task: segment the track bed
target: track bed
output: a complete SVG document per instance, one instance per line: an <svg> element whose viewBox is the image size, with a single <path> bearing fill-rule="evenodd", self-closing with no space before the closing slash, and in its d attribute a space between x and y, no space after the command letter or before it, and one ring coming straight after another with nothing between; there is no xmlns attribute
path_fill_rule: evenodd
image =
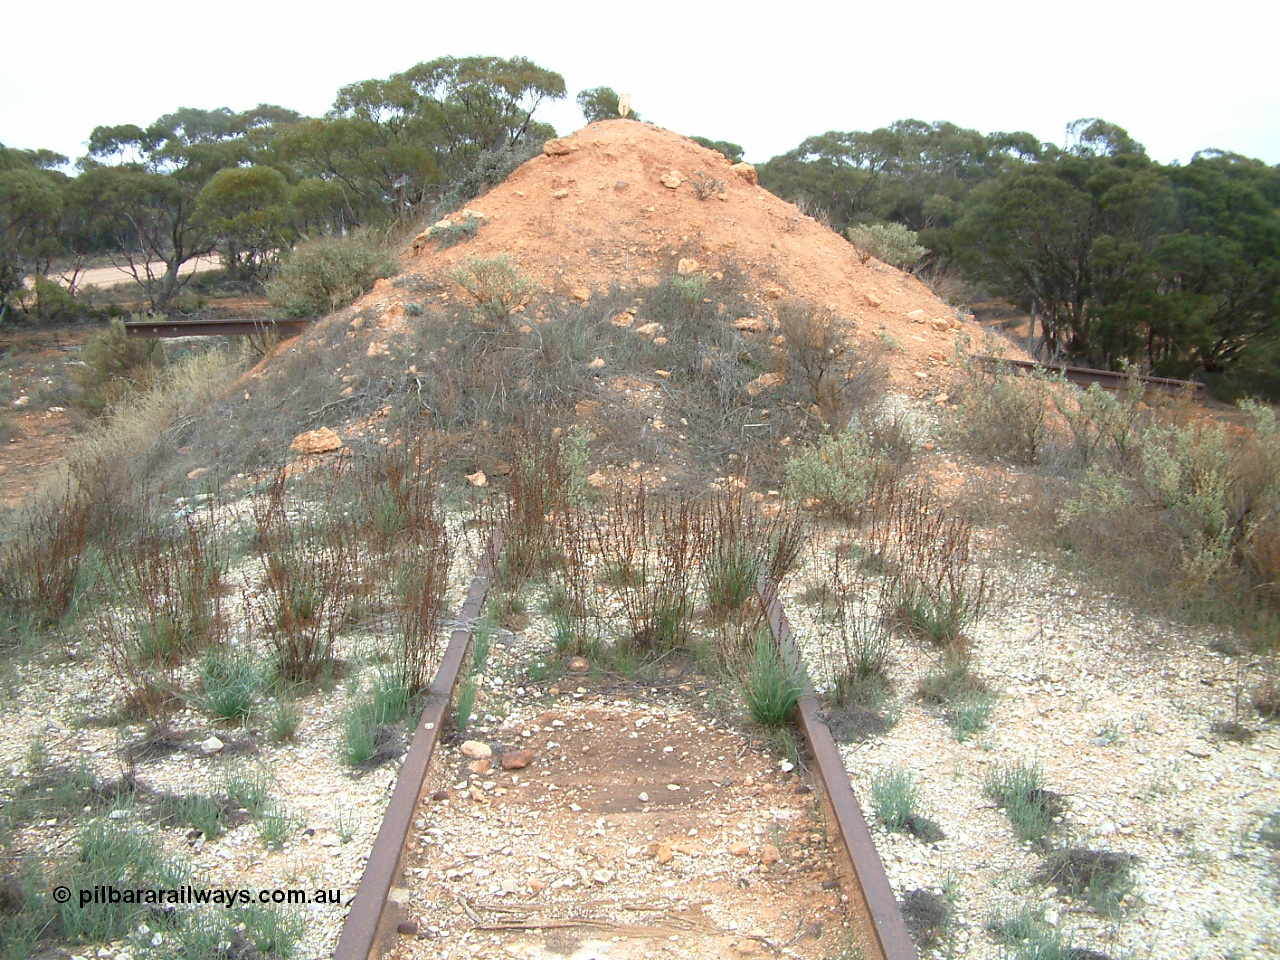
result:
<svg viewBox="0 0 1280 960"><path fill-rule="evenodd" d="M458 741L442 743L433 759L404 861L406 888L395 894L409 920L389 957L405 960L457 957L577 958L839 956L852 942L838 836L830 839L818 793L797 773L784 772L776 753L713 720L688 684L632 691L590 690L586 679L576 692L531 696L496 726L470 730L469 754L482 742L493 757L469 758Z"/></svg>

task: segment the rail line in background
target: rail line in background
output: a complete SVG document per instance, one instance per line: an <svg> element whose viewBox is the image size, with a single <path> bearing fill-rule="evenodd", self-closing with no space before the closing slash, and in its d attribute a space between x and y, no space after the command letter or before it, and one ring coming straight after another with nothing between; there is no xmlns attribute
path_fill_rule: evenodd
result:
<svg viewBox="0 0 1280 960"><path fill-rule="evenodd" d="M301 334L319 318L288 319L282 320L237 318L233 319L197 320L130 321L125 323L126 336L132 338L172 338L198 336L239 336L272 333L287 337Z"/></svg>
<svg viewBox="0 0 1280 960"><path fill-rule="evenodd" d="M1146 390L1176 395L1185 393L1195 399L1203 399L1206 385L1198 381L1183 380L1134 374L1061 364L1030 361L975 355L972 359L981 364L993 368L1003 364L1016 371L1033 371L1040 370L1051 373L1059 373L1066 379L1076 384L1087 385L1096 383L1107 389L1121 389L1127 382L1140 381Z"/></svg>

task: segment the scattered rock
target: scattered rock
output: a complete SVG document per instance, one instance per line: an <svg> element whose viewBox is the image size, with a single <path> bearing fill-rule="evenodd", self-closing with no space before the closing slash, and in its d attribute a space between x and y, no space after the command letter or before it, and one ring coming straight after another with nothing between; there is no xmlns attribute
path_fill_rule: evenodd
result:
<svg viewBox="0 0 1280 960"><path fill-rule="evenodd" d="M472 759L488 759L492 757L492 750L489 745L480 741L470 740L464 742L460 748L461 753L465 756Z"/></svg>
<svg viewBox="0 0 1280 960"><path fill-rule="evenodd" d="M508 771L524 769L533 761L534 757L533 751L529 749L505 750L501 760L501 768Z"/></svg>
<svg viewBox="0 0 1280 960"><path fill-rule="evenodd" d="M468 766L469 771L475 774L482 774L488 772L491 766L491 760L487 759L475 759Z"/></svg>
<svg viewBox="0 0 1280 960"><path fill-rule="evenodd" d="M602 489L610 485L609 477L602 472L598 471L591 473L587 478L587 483L594 489Z"/></svg>
<svg viewBox="0 0 1280 960"><path fill-rule="evenodd" d="M660 182L669 189L675 189L679 187L684 180L678 171L673 170L660 176Z"/></svg>
<svg viewBox="0 0 1280 960"><path fill-rule="evenodd" d="M674 853L673 847L669 842L664 840L653 844L651 848L651 853L660 864L665 864L669 862L673 859Z"/></svg>
<svg viewBox="0 0 1280 960"><path fill-rule="evenodd" d="M572 673L583 673L589 671L589 664L587 660L580 656L575 656L568 661L565 668Z"/></svg>
<svg viewBox="0 0 1280 960"><path fill-rule="evenodd" d="M591 291L589 287L582 286L578 286L571 289L570 294L571 299L578 302L586 302L590 300L591 296Z"/></svg>
<svg viewBox="0 0 1280 960"><path fill-rule="evenodd" d="M562 188L552 191L551 196L555 199L562 199L567 197L569 192L567 189Z"/></svg>
<svg viewBox="0 0 1280 960"><path fill-rule="evenodd" d="M477 470L476 472L465 476L467 481L474 486L479 487L484 487L487 483L487 478L485 474L482 470Z"/></svg>
<svg viewBox="0 0 1280 960"><path fill-rule="evenodd" d="M547 140L544 145L543 150L545 155L553 157L566 155L578 149L576 145L570 143L564 139L555 138Z"/></svg>
<svg viewBox="0 0 1280 960"><path fill-rule="evenodd" d="M611 321L615 326L623 328L629 327L634 323L634 318L630 313L624 312L611 317Z"/></svg>
<svg viewBox="0 0 1280 960"><path fill-rule="evenodd" d="M677 264L677 273L680 275L689 275L695 273L699 270L700 264L696 259L688 258L681 258Z"/></svg>
<svg viewBox="0 0 1280 960"><path fill-rule="evenodd" d="M777 846L773 844L765 844L761 849L759 858L761 863L767 865L771 865L778 862L782 859L781 854Z"/></svg>
<svg viewBox="0 0 1280 960"><path fill-rule="evenodd" d="M635 327L635 332L640 335L646 337L653 337L665 329L661 323L653 322L648 322Z"/></svg>
<svg viewBox="0 0 1280 960"><path fill-rule="evenodd" d="M785 381L785 376L777 371L763 374L747 384L746 388L749 395L753 397L758 395L765 390L782 385Z"/></svg>
<svg viewBox="0 0 1280 960"><path fill-rule="evenodd" d="M749 844L739 841L732 844L729 849L730 854L737 857L742 857L750 855L751 851Z"/></svg>
<svg viewBox="0 0 1280 960"><path fill-rule="evenodd" d="M737 176L749 184L754 186L758 184L758 177L756 169L754 165L744 162L739 162L732 165L730 169Z"/></svg>
<svg viewBox="0 0 1280 960"><path fill-rule="evenodd" d="M875 309L883 305L883 300L878 294L873 291L868 291L864 293L864 299L867 304Z"/></svg>
<svg viewBox="0 0 1280 960"><path fill-rule="evenodd" d="M199 467L194 469L187 474L187 479L195 479L202 476L208 472L208 468L203 467Z"/></svg>
<svg viewBox="0 0 1280 960"><path fill-rule="evenodd" d="M343 447L343 442L338 434L330 428L324 427L298 435L291 443L289 449L303 455L315 455L335 451Z"/></svg>
<svg viewBox="0 0 1280 960"><path fill-rule="evenodd" d="M769 325L764 319L755 317L743 317L734 321L732 325L735 329L750 333L767 333L769 330Z"/></svg>
<svg viewBox="0 0 1280 960"><path fill-rule="evenodd" d="M207 755L211 755L216 754L223 750L225 745L217 736L211 736L199 744L199 748L202 754Z"/></svg>
<svg viewBox="0 0 1280 960"><path fill-rule="evenodd" d="M588 364L589 369L600 369L606 366L606 362L603 358L597 357Z"/></svg>

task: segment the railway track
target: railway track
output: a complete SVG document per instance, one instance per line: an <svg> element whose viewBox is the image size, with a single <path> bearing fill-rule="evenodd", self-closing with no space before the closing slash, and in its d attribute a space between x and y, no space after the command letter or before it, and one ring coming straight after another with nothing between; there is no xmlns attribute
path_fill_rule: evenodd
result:
<svg viewBox="0 0 1280 960"><path fill-rule="evenodd" d="M125 323L126 336L132 338L172 338L202 336L241 336L271 333L286 337L300 334L316 322L317 318L279 320L234 318L235 319L195 320L131 321Z"/></svg>
<svg viewBox="0 0 1280 960"><path fill-rule="evenodd" d="M1121 389L1128 383L1135 381L1142 382L1146 391L1157 392L1174 395L1186 394L1195 399L1202 399L1205 393L1205 386L1202 382L1140 375L1060 364L1017 360L988 356L973 356L976 362L993 369L1003 364L1016 372L1042 371L1059 374L1072 383L1087 386L1095 383L1107 389Z"/></svg>
<svg viewBox="0 0 1280 960"><path fill-rule="evenodd" d="M802 762L798 770L761 742L727 725L706 708L706 687L673 665L654 684L626 689L571 672L549 687L515 690L501 720L468 732L471 742L445 731L446 716L503 546L499 531L484 551L430 692L336 948L336 960L423 960L447 957L606 957L623 960L652 956L702 957L833 956L857 945L869 959L912 960L916 954L830 732L820 719L812 689L807 690L795 715ZM767 583L758 595L772 635L786 658L796 660L784 610Z"/></svg>

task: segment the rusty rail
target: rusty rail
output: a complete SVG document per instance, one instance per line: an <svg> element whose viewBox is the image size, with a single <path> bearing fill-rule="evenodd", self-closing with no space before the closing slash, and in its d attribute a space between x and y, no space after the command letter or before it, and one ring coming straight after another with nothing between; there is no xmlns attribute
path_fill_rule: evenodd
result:
<svg viewBox="0 0 1280 960"><path fill-rule="evenodd" d="M1205 392L1205 386L1202 382L1133 374L1060 364L1008 359L989 356L973 356L974 361L990 367L996 367L1003 364L1016 371L1031 371L1040 370L1051 373L1058 373L1071 382L1083 385L1097 384L1108 389L1121 389L1126 383L1136 380L1142 382L1146 390L1170 394L1188 393L1194 399L1201 399Z"/></svg>
<svg viewBox="0 0 1280 960"><path fill-rule="evenodd" d="M791 628L774 586L763 581L758 586L758 592L770 629L783 657L804 681L804 692L797 706L797 716L801 732L810 747L816 772L834 820L851 862L859 893L863 902L879 960L918 960L918 955L887 877L833 736L819 714L819 705L798 649L791 639Z"/></svg>
<svg viewBox="0 0 1280 960"><path fill-rule="evenodd" d="M126 336L132 338L170 338L200 336L239 336L266 333L274 333L284 336L292 336L303 332L319 318L312 318L280 320L239 318L234 319L199 320L131 321L125 323Z"/></svg>
<svg viewBox="0 0 1280 960"><path fill-rule="evenodd" d="M466 655L474 625L480 614L502 546L502 530L497 528L490 537L459 615L463 624L452 632L410 746L401 767L380 828L337 944L334 960L375 960L385 952L384 944L394 936L395 917L391 905L391 893L401 873L404 850L427 772Z"/></svg>

